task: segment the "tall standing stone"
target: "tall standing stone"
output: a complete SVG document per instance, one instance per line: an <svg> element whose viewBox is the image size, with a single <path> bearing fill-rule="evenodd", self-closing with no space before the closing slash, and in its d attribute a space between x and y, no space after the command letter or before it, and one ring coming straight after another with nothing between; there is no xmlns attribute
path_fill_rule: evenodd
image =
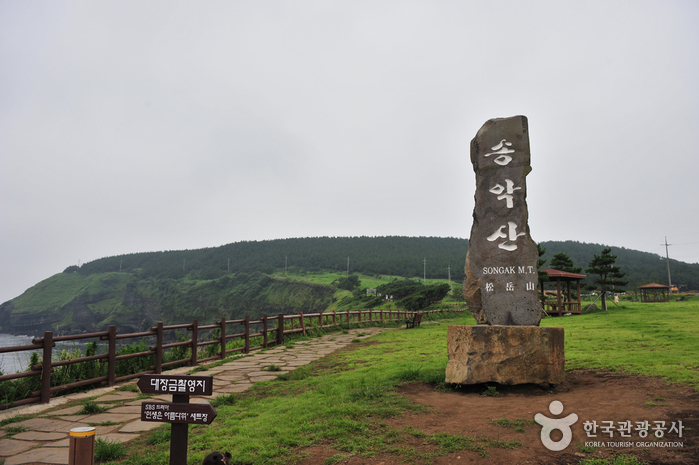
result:
<svg viewBox="0 0 699 465"><path fill-rule="evenodd" d="M492 382L507 384L545 383L560 384L565 378L564 333L563 328L539 327L542 309L537 297L538 250L529 233L526 197L526 176L531 170L527 117L522 116L486 121L471 143L471 159L476 176L476 188L472 227L465 269L464 294L469 306L479 325L449 326L447 333L448 360L445 382L455 384L474 384Z"/></svg>
<svg viewBox="0 0 699 465"><path fill-rule="evenodd" d="M528 124L526 116L491 119L483 125L471 143L471 160L476 176L475 204L465 270L464 295L471 311L479 324L518 326L538 326L542 315L542 308L537 296L538 249L529 232L526 196L526 177L531 170Z"/></svg>

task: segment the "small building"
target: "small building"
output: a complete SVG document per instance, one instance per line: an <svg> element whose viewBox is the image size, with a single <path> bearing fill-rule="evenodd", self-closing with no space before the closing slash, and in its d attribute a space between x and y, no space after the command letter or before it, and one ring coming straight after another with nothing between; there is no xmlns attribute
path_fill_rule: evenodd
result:
<svg viewBox="0 0 699 465"><path fill-rule="evenodd" d="M564 314L581 314L581 301L580 282L587 277L583 274L572 273L549 268L543 271L547 273L549 278L549 282L556 281L556 301L542 301L546 314L553 316L560 316ZM571 283L575 282L577 286L577 300L572 301ZM565 283L566 291L564 296L561 282Z"/></svg>
<svg viewBox="0 0 699 465"><path fill-rule="evenodd" d="M637 287L641 293L641 302L668 302L670 295L670 286L660 284L656 283L652 283Z"/></svg>

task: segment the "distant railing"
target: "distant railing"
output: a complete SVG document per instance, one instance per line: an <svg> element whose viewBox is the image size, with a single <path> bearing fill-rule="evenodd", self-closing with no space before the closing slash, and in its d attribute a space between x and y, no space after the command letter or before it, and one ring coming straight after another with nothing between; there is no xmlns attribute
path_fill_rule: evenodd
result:
<svg viewBox="0 0 699 465"><path fill-rule="evenodd" d="M274 317L264 316L260 319L252 321L247 315L244 319L230 320L223 318L215 324L198 326L198 319L191 323L166 326L161 322L146 332L118 334L115 326L109 326L108 331L55 337L52 331L46 331L43 338L36 338L28 345L0 348L0 354L33 350L42 350L43 355L41 364L31 366L29 371L0 376L0 382L35 376L41 376L41 389L32 392L28 398L0 404L0 410L37 402L48 403L54 393L83 386L96 384L112 386L119 382L135 378L147 373L160 374L163 369L177 365L195 366L201 363L217 359L224 359L232 353L241 352L246 354L251 351L283 344L285 335L300 333L306 334L307 330L373 322L396 321L405 319L417 312L376 309L368 310L306 314L302 313L287 315L281 313ZM107 364L106 375L64 384L52 386L51 374L55 368L89 361L97 361ZM107 351L102 354L56 361L52 361L53 349L56 342L81 340L82 339L98 339L107 342ZM155 355L155 362L148 370L117 377L116 368L118 361ZM117 355L117 340L145 337L155 338L155 345L142 352ZM164 351L178 347L191 348L191 355L186 358L163 363ZM165 331L175 331L180 329L191 332L190 340L163 344ZM219 350L215 356L199 358L199 349L214 344L219 344ZM226 349L227 342L237 338L242 339L243 343L239 348ZM217 331L210 340L200 341L199 331ZM241 332L228 334L229 325L243 326ZM261 344L254 347L249 346L254 338L261 338ZM445 310L432 310L421 313L439 313ZM465 310L446 310L448 312L462 312ZM275 327L269 327L271 322L276 322ZM258 327L258 332L250 333Z"/></svg>
<svg viewBox="0 0 699 465"><path fill-rule="evenodd" d="M581 313L580 307L580 303L577 301L568 301L570 302L563 301L559 303L555 301L546 301L544 311L549 315L557 315L559 316L566 313L577 314Z"/></svg>

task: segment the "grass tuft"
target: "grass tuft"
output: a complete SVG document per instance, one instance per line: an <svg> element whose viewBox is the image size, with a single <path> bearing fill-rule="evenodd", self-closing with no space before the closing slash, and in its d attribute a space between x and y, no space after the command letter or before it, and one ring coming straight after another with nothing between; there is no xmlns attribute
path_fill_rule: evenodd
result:
<svg viewBox="0 0 699 465"><path fill-rule="evenodd" d="M163 427L152 430L151 434L146 440L146 444L152 445L164 443L169 443L171 436L171 429L168 425L167 427Z"/></svg>
<svg viewBox="0 0 699 465"><path fill-rule="evenodd" d="M341 454L336 454L332 456L325 459L324 464L325 465L333 465L337 463L339 463L351 457L351 455Z"/></svg>
<svg viewBox="0 0 699 465"><path fill-rule="evenodd" d="M96 403L92 400L84 401L82 408L76 414L83 415L92 415L96 414L103 413L108 409L101 406Z"/></svg>
<svg viewBox="0 0 699 465"><path fill-rule="evenodd" d="M126 454L126 445L116 441L105 440L98 438L95 442L95 450L94 457L96 462L104 462L118 458Z"/></svg>
<svg viewBox="0 0 699 465"><path fill-rule="evenodd" d="M4 428L6 435L3 437L8 438L12 436L12 435L24 432L29 431L29 428L24 426L16 425L18 426L8 426Z"/></svg>
<svg viewBox="0 0 699 465"><path fill-rule="evenodd" d="M581 460L577 463L580 465L646 465L649 463L641 460L634 456L625 454L618 454L611 458L589 458Z"/></svg>
<svg viewBox="0 0 699 465"><path fill-rule="evenodd" d="M520 418L515 420L511 420L504 418L500 419L491 419L492 423L505 428L509 428L514 429L518 432L524 432L524 427L528 425L534 425L537 423L533 420L529 419L524 419Z"/></svg>
<svg viewBox="0 0 699 465"><path fill-rule="evenodd" d="M488 397L497 397L501 394L497 391L496 386L487 386L486 390L481 394L481 396Z"/></svg>
<svg viewBox="0 0 699 465"><path fill-rule="evenodd" d="M121 386L116 389L116 390L126 392L140 392L140 390L136 384L130 384L128 385Z"/></svg>
<svg viewBox="0 0 699 465"><path fill-rule="evenodd" d="M0 427L10 424L27 420L33 418L32 416L20 415L15 415L15 416L7 418L0 420Z"/></svg>
<svg viewBox="0 0 699 465"><path fill-rule="evenodd" d="M231 394L226 394L220 395L216 397L211 400L210 404L215 408L228 405L234 405L236 400L234 393L229 393Z"/></svg>

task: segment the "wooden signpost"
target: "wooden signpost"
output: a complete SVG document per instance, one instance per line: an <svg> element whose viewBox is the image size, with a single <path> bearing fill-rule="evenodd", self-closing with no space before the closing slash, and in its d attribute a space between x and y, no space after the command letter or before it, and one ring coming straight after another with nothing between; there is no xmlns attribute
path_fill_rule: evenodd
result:
<svg viewBox="0 0 699 465"><path fill-rule="evenodd" d="M145 374L139 380L137 384L142 393L159 394L173 394L172 402L163 402L143 401L141 409L141 421L167 422L171 424L170 465L186 465L187 461L188 429L188 424L210 424L218 414L210 404L189 404L190 395L210 396L213 392L213 378L209 376L171 375L163 375Z"/></svg>

